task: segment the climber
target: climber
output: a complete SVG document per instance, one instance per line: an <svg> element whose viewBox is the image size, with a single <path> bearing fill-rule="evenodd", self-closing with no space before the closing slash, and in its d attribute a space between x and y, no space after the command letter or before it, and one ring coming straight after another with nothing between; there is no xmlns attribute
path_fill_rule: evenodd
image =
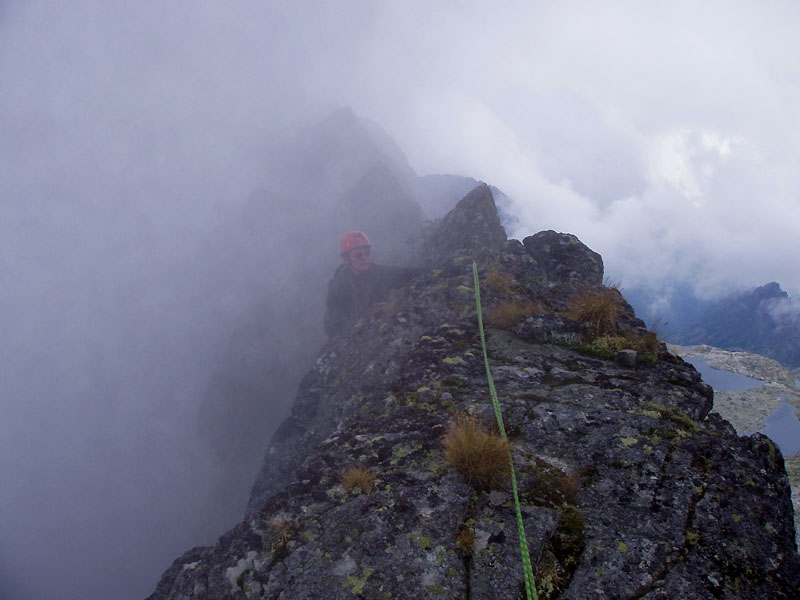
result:
<svg viewBox="0 0 800 600"><path fill-rule="evenodd" d="M329 284L324 322L325 331L330 336L340 332L347 322L366 313L371 306L384 300L388 295L390 290L402 287L421 271L420 270L373 264L370 259L371 245L366 235L359 231L352 231L343 235L340 241L339 250L343 263L337 269Z"/></svg>

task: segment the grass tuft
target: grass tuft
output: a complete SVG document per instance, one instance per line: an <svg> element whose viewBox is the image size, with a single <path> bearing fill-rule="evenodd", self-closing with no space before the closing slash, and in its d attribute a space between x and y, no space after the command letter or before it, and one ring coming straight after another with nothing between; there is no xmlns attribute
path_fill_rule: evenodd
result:
<svg viewBox="0 0 800 600"><path fill-rule="evenodd" d="M462 475L467 483L479 491L486 491L499 488L506 484L510 476L511 461L509 443L497 433L489 431L476 417L464 414L457 414L442 440L446 459L449 465Z"/></svg>
<svg viewBox="0 0 800 600"><path fill-rule="evenodd" d="M618 290L610 287L599 291L589 291L581 293L570 301L564 314L569 319L582 323L588 324L591 336L595 338L605 334L615 334L618 329L617 323L621 312L622 300Z"/></svg>
<svg viewBox="0 0 800 600"><path fill-rule="evenodd" d="M294 521L286 514L282 512L270 519L268 523L273 532L274 538L271 545L271 552L274 558L283 559L288 554L287 545L289 541L293 538L295 525Z"/></svg>
<svg viewBox="0 0 800 600"><path fill-rule="evenodd" d="M471 558L474 554L474 548L476 537L475 531L473 527L464 526L460 531L456 540L456 547L465 558Z"/></svg>
<svg viewBox="0 0 800 600"><path fill-rule="evenodd" d="M486 321L491 326L503 329L511 329L519 323L522 319L538 312L542 312L542 307L536 303L528 301L523 302L505 301L495 305L488 310Z"/></svg>
<svg viewBox="0 0 800 600"><path fill-rule="evenodd" d="M375 474L364 468L358 465L352 465L344 471L340 477L340 482L347 492L357 494L369 494L373 491L375 482Z"/></svg>
<svg viewBox="0 0 800 600"><path fill-rule="evenodd" d="M638 352L640 362L651 364L655 363L658 359L661 347L661 343L655 333L648 332L643 335L628 333L624 335L614 335L604 334L594 337L582 348L587 352L605 358L613 358L620 350L631 349Z"/></svg>
<svg viewBox="0 0 800 600"><path fill-rule="evenodd" d="M481 287L485 290L501 296L506 296L510 294L512 287L511 279L504 273L499 270L496 266L493 265L489 267L487 274L481 282Z"/></svg>

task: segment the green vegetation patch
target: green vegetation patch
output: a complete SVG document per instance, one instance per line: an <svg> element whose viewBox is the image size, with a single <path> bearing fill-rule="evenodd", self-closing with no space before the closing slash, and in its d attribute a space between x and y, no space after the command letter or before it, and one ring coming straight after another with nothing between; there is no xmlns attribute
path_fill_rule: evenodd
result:
<svg viewBox="0 0 800 600"><path fill-rule="evenodd" d="M561 508L565 506L575 504L577 493L581 485L580 475L566 473L544 461L535 458L534 471L534 483L523 495L524 501L531 504L551 508Z"/></svg>
<svg viewBox="0 0 800 600"><path fill-rule="evenodd" d="M557 527L550 541L547 551L543 552L534 568L534 576L537 588L539 600L550 600L558 597L569 585L579 562L584 549L584 519L579 510L573 506L567 506L561 513Z"/></svg>
<svg viewBox="0 0 800 600"><path fill-rule="evenodd" d="M375 569L370 567L364 567L362 570L362 577L358 578L354 576L348 576L343 583L344 587L349 587L352 594L356 596L361 596L365 585L370 576L374 573Z"/></svg>
<svg viewBox="0 0 800 600"><path fill-rule="evenodd" d="M623 335L615 334L605 334L594 338L590 337L589 341L578 346L578 350L591 355L606 359L614 359L621 350L635 350L638 354L638 362L645 364L654 364L659 356L660 342L654 333L649 332L643 335L631 333Z"/></svg>
<svg viewBox="0 0 800 600"><path fill-rule="evenodd" d="M698 429L698 424L687 415L679 407L671 407L648 401L640 402L639 408L629 412L663 420L669 420L679 425L684 429L688 431L693 432Z"/></svg>

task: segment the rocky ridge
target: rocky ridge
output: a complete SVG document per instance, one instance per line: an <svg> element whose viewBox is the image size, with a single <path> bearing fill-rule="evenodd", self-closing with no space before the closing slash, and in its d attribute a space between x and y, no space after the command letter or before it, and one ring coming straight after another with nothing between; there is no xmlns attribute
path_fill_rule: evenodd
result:
<svg viewBox="0 0 800 600"><path fill-rule="evenodd" d="M523 591L514 513L507 484L481 490L471 486L443 458L441 440L457 413L470 413L490 423L493 418L478 338L471 261L478 260L488 338L488 351L509 437L540 598L794 598L800 582L800 560L795 543L788 482L781 453L762 435L741 439L729 423L712 412L713 394L694 368L654 339L617 291L602 286L602 259L571 235L545 231L520 241L505 239L489 188L481 184L437 225L419 256L425 273L319 351L315 367L304 377L291 414L275 434L251 498L247 516L212 547L191 549L165 573L150 599L299 598L522 598ZM611 319L587 317L578 308L602 299ZM347 473L361 472L357 486Z"/></svg>
<svg viewBox="0 0 800 600"><path fill-rule="evenodd" d="M746 435L765 427L764 419L777 410L781 403L786 402L795 409L796 414L800 414L800 389L795 385L799 378L798 369L791 370L771 358L751 353L738 351L730 351L705 345L691 346L668 345L671 352L687 358L696 356L704 358L710 367L743 375L762 382L764 387L740 391L725 391L715 390L713 410L731 423L740 435ZM800 453L784 459L791 486L797 544L800 546Z"/></svg>

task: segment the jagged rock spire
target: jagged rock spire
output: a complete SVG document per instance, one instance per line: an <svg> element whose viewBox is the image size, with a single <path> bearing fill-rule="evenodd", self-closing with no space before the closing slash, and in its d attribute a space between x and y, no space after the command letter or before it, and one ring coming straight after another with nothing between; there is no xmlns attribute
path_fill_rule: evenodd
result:
<svg viewBox="0 0 800 600"><path fill-rule="evenodd" d="M447 214L424 245L423 256L427 264L440 266L455 257L477 260L483 262L490 260L502 250L507 240L506 232L501 224L491 190L487 184L480 184L459 202L454 209Z"/></svg>

